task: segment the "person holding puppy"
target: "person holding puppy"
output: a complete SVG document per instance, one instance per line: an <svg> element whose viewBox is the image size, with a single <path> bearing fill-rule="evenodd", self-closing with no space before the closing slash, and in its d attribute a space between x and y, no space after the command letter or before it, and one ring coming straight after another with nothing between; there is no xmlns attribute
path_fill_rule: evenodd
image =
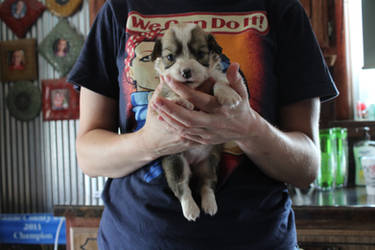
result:
<svg viewBox="0 0 375 250"><path fill-rule="evenodd" d="M318 139L320 102L333 98L338 94L324 61L307 16L298 0L264 0L227 2L210 0L190 1L186 5L172 1L122 0L107 0L93 24L80 56L68 77L68 81L80 87L80 121L77 139L77 157L80 168L87 175L108 177L102 196L105 205L98 234L98 249L296 249L297 245L294 215L286 184L304 188L314 181L320 165L320 151ZM222 106L210 92L214 81L208 80L196 91L170 77L162 77L155 90L155 80L152 76L135 79L137 75L155 75L154 71L150 72L151 52L143 51L141 56L136 48L144 41L157 41L172 23L194 22L213 35L223 50L223 58L229 58L230 62L223 59L222 65L230 85L241 97L242 101L235 107ZM214 216L201 213L195 221L187 221L182 214L180 203L169 189L160 166L160 158L208 144L226 144L221 158L219 178L215 192L218 210ZM158 95L164 83L195 106L192 111ZM195 34L187 32L184 37L191 40ZM173 60L173 54L165 54L166 60ZM195 57L205 56L197 52Z"/></svg>

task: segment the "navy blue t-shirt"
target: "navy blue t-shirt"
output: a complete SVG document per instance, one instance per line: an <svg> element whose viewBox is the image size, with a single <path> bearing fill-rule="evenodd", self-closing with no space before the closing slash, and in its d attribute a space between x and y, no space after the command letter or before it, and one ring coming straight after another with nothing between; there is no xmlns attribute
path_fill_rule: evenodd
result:
<svg viewBox="0 0 375 250"><path fill-rule="evenodd" d="M278 126L280 107L305 99L316 97L326 100L337 96L337 91L329 73L305 12L297 0L241 0L237 1L209 0L174 1L170 0L107 0L97 17L87 38L80 56L68 77L68 81L119 101L119 126L122 133L130 133L142 127L146 117L148 97L159 81L151 60L151 52L156 38L162 36L164 31L174 22L195 22L205 30L212 33L217 41L223 48L223 53L232 61L239 63L251 94L250 102L252 107L273 125ZM227 143L222 156L220 178L216 193L218 213L212 217L202 213L196 222L189 222L183 216L180 204L167 185L158 159L127 176L108 180L102 195L105 204L98 235L99 249L175 249L292 249L297 245L294 215L286 185L263 174L251 160L233 143ZM199 203L199 198L194 196L195 200Z"/></svg>

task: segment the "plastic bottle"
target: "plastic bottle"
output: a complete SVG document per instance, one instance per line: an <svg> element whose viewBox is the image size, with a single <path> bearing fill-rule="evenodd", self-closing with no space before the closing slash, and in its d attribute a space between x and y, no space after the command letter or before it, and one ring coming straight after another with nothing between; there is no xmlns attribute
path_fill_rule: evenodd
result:
<svg viewBox="0 0 375 250"><path fill-rule="evenodd" d="M361 158L365 156L375 156L375 141L371 140L370 131L369 127L362 127L364 128L360 128L363 130L364 136L363 140L356 142L353 146L353 152L355 163L355 184L358 186L366 186L364 174L361 162Z"/></svg>

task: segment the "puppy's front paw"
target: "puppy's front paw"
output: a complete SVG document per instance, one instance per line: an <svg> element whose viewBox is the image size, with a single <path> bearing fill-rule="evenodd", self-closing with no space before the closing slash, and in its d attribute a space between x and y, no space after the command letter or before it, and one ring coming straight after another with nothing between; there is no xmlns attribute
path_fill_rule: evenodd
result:
<svg viewBox="0 0 375 250"><path fill-rule="evenodd" d="M184 216L187 220L192 221L196 221L200 214L200 210L194 200L190 199L183 199L181 202L181 204Z"/></svg>
<svg viewBox="0 0 375 250"><path fill-rule="evenodd" d="M236 107L242 100L241 96L239 94L229 87L227 88L218 88L215 94L215 95L217 98L219 103L222 105L228 106L232 108Z"/></svg>
<svg viewBox="0 0 375 250"><path fill-rule="evenodd" d="M201 205L204 212L212 216L216 214L218 210L218 209L214 193L212 192L204 192L206 193L202 193L202 201Z"/></svg>

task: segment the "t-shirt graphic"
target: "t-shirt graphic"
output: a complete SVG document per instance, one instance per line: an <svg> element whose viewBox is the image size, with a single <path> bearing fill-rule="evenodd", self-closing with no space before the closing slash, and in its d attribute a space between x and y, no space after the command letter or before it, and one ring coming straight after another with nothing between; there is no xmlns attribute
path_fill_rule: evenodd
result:
<svg viewBox="0 0 375 250"><path fill-rule="evenodd" d="M174 23L192 22L201 26L204 30L213 34L216 40L223 49L223 53L231 60L239 63L251 93L250 101L252 108L261 113L262 84L264 75L261 37L267 34L269 30L269 24L265 11L259 11L232 13L204 13L200 12L171 15L143 15L134 11L129 13L126 30L127 34L126 51L122 82L122 88L126 94L128 120L133 121L132 131L137 130L144 125L147 112L147 104L152 92L159 83L159 77L151 60L151 55L155 40L159 37ZM239 163L242 153L240 149L233 143L229 142L224 145L224 151L222 155L220 179L224 181ZM159 176L162 172L160 161L156 160L145 166L144 179L147 183Z"/></svg>

